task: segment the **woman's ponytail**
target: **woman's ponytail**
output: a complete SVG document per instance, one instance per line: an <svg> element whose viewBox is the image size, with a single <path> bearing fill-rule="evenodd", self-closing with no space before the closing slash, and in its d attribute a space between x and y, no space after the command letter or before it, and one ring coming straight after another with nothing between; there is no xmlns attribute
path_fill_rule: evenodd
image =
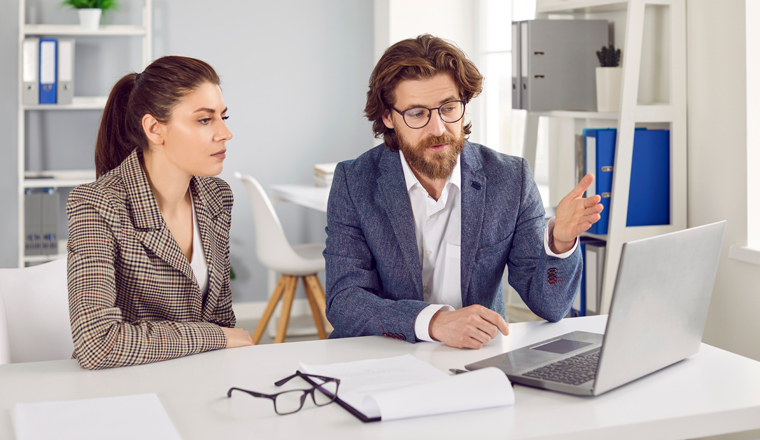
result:
<svg viewBox="0 0 760 440"><path fill-rule="evenodd" d="M103 112L95 148L95 156L96 176L99 177L117 166L138 146L131 137L128 113L130 96L134 87L137 74L131 73L120 79L112 89Z"/></svg>

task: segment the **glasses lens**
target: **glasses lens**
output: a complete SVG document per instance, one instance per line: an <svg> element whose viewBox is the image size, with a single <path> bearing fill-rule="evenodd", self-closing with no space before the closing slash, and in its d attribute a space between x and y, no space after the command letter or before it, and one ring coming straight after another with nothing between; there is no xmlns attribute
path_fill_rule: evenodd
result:
<svg viewBox="0 0 760 440"><path fill-rule="evenodd" d="M420 128L424 126L428 123L429 119L429 110L425 108L411 108L404 112L404 119L407 125L411 128Z"/></svg>
<svg viewBox="0 0 760 440"><path fill-rule="evenodd" d="M338 383L334 381L327 381L327 382L320 384L314 391L313 395L315 404L319 406L325 405L333 402L337 394ZM317 380L316 382L321 382Z"/></svg>
<svg viewBox="0 0 760 440"><path fill-rule="evenodd" d="M443 104L439 109L440 114L442 119L446 122L457 122L463 115L463 111L464 107L462 102L458 101L452 101Z"/></svg>
<svg viewBox="0 0 760 440"><path fill-rule="evenodd" d="M294 390L292 391L284 392L276 396L275 401L275 409L278 414L290 414L298 411L303 405L306 394L303 390Z"/></svg>

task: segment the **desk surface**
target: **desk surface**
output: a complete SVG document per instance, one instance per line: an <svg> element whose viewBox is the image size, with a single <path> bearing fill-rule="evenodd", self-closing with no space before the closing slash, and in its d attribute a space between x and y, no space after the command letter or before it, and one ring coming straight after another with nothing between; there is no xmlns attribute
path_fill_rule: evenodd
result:
<svg viewBox="0 0 760 440"><path fill-rule="evenodd" d="M275 390L273 383L298 369L299 362L321 364L411 354L443 371L574 330L603 331L607 316L569 319L556 323L539 322L512 324L510 336L497 338L480 350L460 350L432 343L412 344L388 338L372 337L266 345L211 352L154 364L97 371L83 370L73 360L0 366L0 438L13 438L9 410L17 403L78 399L156 393L183 439L239 438L243 435L260 438L349 439L383 439L427 438L444 439L490 438L551 438L574 439L615 438L690 438L760 428L760 363L704 344L696 355L657 373L597 397L577 397L515 385L516 405L508 407L364 425L337 405L316 408L309 400L301 412L288 416L275 416L270 400L250 398L242 394L227 399L226 391L233 386L265 392Z"/></svg>

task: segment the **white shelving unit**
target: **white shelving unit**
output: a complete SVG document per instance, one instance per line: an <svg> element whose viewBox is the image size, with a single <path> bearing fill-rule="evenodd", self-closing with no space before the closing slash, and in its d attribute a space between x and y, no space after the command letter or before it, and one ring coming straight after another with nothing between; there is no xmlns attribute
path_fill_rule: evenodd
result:
<svg viewBox="0 0 760 440"><path fill-rule="evenodd" d="M531 165L535 165L538 117L560 118L571 123L573 134L581 134L583 128L598 127L617 127L617 139L608 234L602 236L586 234L606 241L606 258L600 312L608 314L623 243L687 228L686 40L686 21L685 0L537 0L537 18L552 18L556 15L571 15L576 19L606 18L613 22L617 31L624 30L616 37L615 46L622 48L622 74L621 107L618 113L558 111L528 113L525 135L524 155ZM670 192L671 207L669 225L637 227L627 227L626 222L632 159L634 128L638 126L670 129ZM660 95L656 102L639 103L639 92L642 76L642 52L647 7L654 7L650 12L657 18L656 23L646 29L656 28L658 48L661 62L646 64L645 73L659 72ZM550 132L550 145L561 144L550 148L550 159L565 168L574 163L574 139L555 140ZM563 177L575 175L569 170L557 173Z"/></svg>
<svg viewBox="0 0 760 440"><path fill-rule="evenodd" d="M95 180L95 170L40 171L30 172L26 170L25 144L26 134L26 113L33 111L50 111L101 110L105 107L107 96L74 96L71 104L63 105L23 105L21 93L22 89L22 46L25 38L42 36L53 37L137 37L142 39L142 68L146 67L152 59L152 0L142 0L142 19L140 25L103 25L95 30L85 30L80 25L26 24L26 0L19 0L19 30L18 37L19 57L17 65L19 69L18 100L18 229L18 265L23 268L26 263L42 262L56 259L58 255L44 256L25 256L25 214L24 203L25 190L31 188L69 188ZM64 255L66 251L65 242L59 242L59 255Z"/></svg>

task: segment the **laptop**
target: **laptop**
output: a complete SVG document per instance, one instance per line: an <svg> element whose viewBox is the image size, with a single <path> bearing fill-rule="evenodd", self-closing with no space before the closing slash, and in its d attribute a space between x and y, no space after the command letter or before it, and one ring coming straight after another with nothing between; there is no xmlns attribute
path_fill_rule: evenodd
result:
<svg viewBox="0 0 760 440"><path fill-rule="evenodd" d="M578 395L599 395L645 376L682 360L699 351L720 254L726 221L701 226L623 244L608 320L604 334L577 331L546 340L465 366L469 371L493 366L502 369L513 383Z"/></svg>

